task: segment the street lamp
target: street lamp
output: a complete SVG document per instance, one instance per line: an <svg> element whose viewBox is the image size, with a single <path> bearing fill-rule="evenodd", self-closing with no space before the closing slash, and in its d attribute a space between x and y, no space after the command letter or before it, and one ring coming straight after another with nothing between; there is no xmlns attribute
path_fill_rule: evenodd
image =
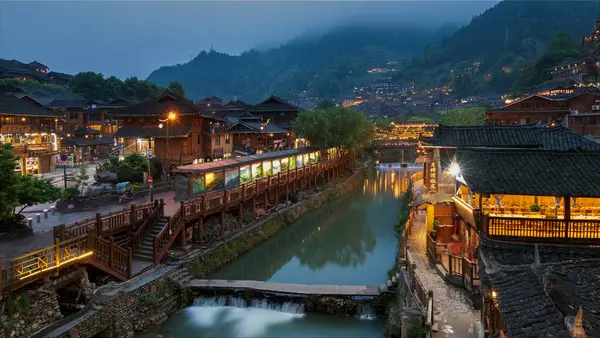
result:
<svg viewBox="0 0 600 338"><path fill-rule="evenodd" d="M172 112L168 112L167 118L163 120L159 119L160 125L159 123L159 128L163 128L163 123L165 123L166 129L166 141L168 170L168 171L170 175L170 156L169 137L169 133L170 121L172 121L176 120L177 116L177 114L176 113L171 111Z"/></svg>

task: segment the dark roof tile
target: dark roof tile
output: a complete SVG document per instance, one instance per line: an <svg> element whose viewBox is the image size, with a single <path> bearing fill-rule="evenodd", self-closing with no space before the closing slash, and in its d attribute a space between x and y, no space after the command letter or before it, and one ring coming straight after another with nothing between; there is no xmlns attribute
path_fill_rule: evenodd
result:
<svg viewBox="0 0 600 338"><path fill-rule="evenodd" d="M119 109L112 112L107 112L108 115L118 117L149 116L165 117L169 112L173 111L180 115L200 115L199 111L199 107L192 102L184 98L179 97L174 94L168 93L158 98L145 101Z"/></svg>
<svg viewBox="0 0 600 338"><path fill-rule="evenodd" d="M62 117L63 115L55 112L40 105L35 103L30 99L25 99L26 97L23 99L20 99L12 95L0 95L0 114L5 115L33 116L58 117Z"/></svg>
<svg viewBox="0 0 600 338"><path fill-rule="evenodd" d="M166 138L166 128L160 128L158 126L154 127L123 127L118 129L114 136L116 138ZM169 138L175 138L186 137L191 134L192 126L173 126L169 128Z"/></svg>

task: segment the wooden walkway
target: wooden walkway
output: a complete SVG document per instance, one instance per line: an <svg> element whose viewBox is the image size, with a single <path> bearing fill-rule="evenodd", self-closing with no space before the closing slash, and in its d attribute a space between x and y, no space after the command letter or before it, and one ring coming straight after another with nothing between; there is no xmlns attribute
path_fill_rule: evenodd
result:
<svg viewBox="0 0 600 338"><path fill-rule="evenodd" d="M380 292L378 286L360 286L338 285L315 285L293 284L269 283L268 282L244 280L202 280L194 279L184 283L184 287L203 289L238 290L242 289L246 290L250 290L267 293L276 293L300 295L318 295L341 296L379 296Z"/></svg>

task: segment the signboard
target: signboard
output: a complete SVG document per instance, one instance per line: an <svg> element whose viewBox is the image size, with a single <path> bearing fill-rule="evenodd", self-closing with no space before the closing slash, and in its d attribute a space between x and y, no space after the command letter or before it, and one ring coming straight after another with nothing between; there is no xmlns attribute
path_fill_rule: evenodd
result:
<svg viewBox="0 0 600 338"><path fill-rule="evenodd" d="M30 133L31 131L31 126L27 125L2 125L0 129L0 133L5 134L21 134Z"/></svg>
<svg viewBox="0 0 600 338"><path fill-rule="evenodd" d="M427 188L429 193L436 193L438 189L438 173L437 162L433 161L429 163L429 175L428 186Z"/></svg>
<svg viewBox="0 0 600 338"><path fill-rule="evenodd" d="M66 162L68 161L68 157L67 154L63 153L61 153L59 158L61 162Z"/></svg>
<svg viewBox="0 0 600 338"><path fill-rule="evenodd" d="M153 184L153 180L151 176L148 176L147 181L148 184L151 185Z"/></svg>

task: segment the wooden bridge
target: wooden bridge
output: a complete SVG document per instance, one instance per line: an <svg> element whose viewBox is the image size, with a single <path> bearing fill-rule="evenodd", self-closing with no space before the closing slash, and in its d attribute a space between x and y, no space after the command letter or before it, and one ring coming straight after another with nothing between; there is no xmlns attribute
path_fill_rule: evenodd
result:
<svg viewBox="0 0 600 338"><path fill-rule="evenodd" d="M195 279L185 282L183 286L194 289L217 290L229 290L233 291L248 290L262 293L291 295L308 296L312 295L327 296L345 296L368 297L375 297L380 295L380 289L376 286L361 286L339 285L315 285L293 284L270 283L261 281L227 280L202 280Z"/></svg>
<svg viewBox="0 0 600 338"><path fill-rule="evenodd" d="M55 244L9 260L0 261L0 292L8 292L27 284L45 278L60 269L76 263L88 264L120 280L124 281L161 263L176 240L183 246L189 242L188 229L191 229L193 242L202 245L210 245L240 229L228 228L225 223L225 212L237 212L241 224L244 207L251 206L255 212L259 207L267 210L278 205L281 193L287 202L289 194L316 186L318 176L327 181L334 180L346 170L349 162L348 154L254 180L234 188L211 192L183 202L171 217L165 217L163 201L132 206L117 212L96 215L96 217L69 225L61 225L54 228ZM220 228L215 232L204 224L205 217L220 214Z"/></svg>

